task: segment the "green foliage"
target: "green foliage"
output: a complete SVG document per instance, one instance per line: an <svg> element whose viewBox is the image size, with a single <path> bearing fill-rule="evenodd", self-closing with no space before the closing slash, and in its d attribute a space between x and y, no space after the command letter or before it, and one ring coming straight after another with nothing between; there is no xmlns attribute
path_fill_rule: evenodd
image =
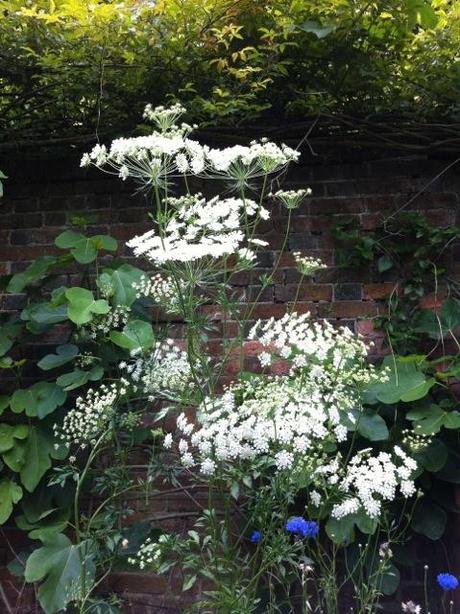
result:
<svg viewBox="0 0 460 614"><path fill-rule="evenodd" d="M90 387L100 380L109 381L116 375L115 366L118 361L129 356L129 349L152 346L154 340L152 325L131 316L120 321L115 318L113 326L99 328L98 321L122 306L131 306L137 299L132 284L139 281L144 273L133 266L110 261L101 272L97 261L101 252L116 250L117 242L109 236L85 237L79 233L69 231L61 234L55 244L65 251L61 256L40 258L22 272L8 278L7 293L25 293L26 305L15 317L6 317L0 324L0 354L6 378L5 394L0 395L0 410L3 414L0 432L0 524L11 520L12 513L18 527L33 540L40 540L44 543L27 559L25 575L27 581L40 582L38 593L42 610L48 614L60 611L77 598L85 604L83 612L117 612L115 600L92 599L94 579L120 555L123 532L118 525L119 516L128 511L123 504L118 512L114 505L118 492L134 487L127 475L117 481L94 485L92 473L87 478L76 465L68 464L69 449L56 437L55 425L60 423L73 400L71 391ZM75 516L75 498L80 498L82 489L89 494L93 487L106 496L111 506L107 511L104 506L91 520L91 537L84 537L89 518ZM90 287L60 287L48 292L43 284L52 284L56 272L62 264L74 262L88 268L86 278ZM40 343L41 335L63 324L67 327L67 333L58 333L63 342L37 360L31 360L27 352L21 354L29 342ZM36 364L42 374L40 381L21 385L23 368ZM82 521L84 526L75 535L77 542L72 544L63 533ZM129 434L138 422L134 414L124 427ZM111 336L116 331L123 343L113 344ZM131 529L134 535L137 526L135 522ZM130 441L135 442L137 437L129 435Z"/></svg>
<svg viewBox="0 0 460 614"><path fill-rule="evenodd" d="M65 535L59 534L43 538L43 546L34 551L27 560L25 571L25 579L29 582L35 582L43 580L38 592L39 603L47 614L53 614L64 609L72 596L85 589L85 581L89 587L94 579L95 569L92 550L93 546L92 542L87 540L74 545Z"/></svg>
<svg viewBox="0 0 460 614"><path fill-rule="evenodd" d="M78 133L82 135L134 126L145 101L159 104L179 94L192 110L192 116L230 121L249 119L262 114L299 116L320 111L369 115L394 111L410 118L453 115L458 109L458 68L456 57L459 41L459 14L457 5L447 0L380 0L371 4L361 0L284 1L230 0L161 0L155 3L107 0L103 2L28 0L1 0L0 5L0 37L3 65L8 67L1 76L0 114L3 141L32 137L59 138ZM12 104L11 100L22 100L22 105Z"/></svg>

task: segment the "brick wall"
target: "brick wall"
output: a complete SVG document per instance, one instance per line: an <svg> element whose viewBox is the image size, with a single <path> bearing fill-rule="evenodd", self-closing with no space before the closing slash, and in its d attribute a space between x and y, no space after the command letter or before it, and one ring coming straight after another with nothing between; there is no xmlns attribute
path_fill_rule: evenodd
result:
<svg viewBox="0 0 460 614"><path fill-rule="evenodd" d="M286 187L312 187L312 198L296 212L288 243L289 250L298 250L323 259L330 267L302 286L299 297L298 311L309 311L315 316L333 318L351 326L358 332L375 339L378 353L381 340L373 329L372 320L382 307L381 300L393 285L391 275L386 280L370 268L341 269L335 266L334 247L331 230L340 215L358 218L365 229L371 230L378 225L384 212L393 210L410 201L409 210L423 211L431 223L443 226L459 223L460 167L455 167L433 180L450 162L417 157L366 159L366 154L348 161L331 160L326 156L313 156L306 151L303 165L292 167ZM0 161L0 168L10 177L5 183L5 196L0 202L0 274L14 273L21 270L38 256L54 253L53 240L73 215L83 215L91 220L89 231L111 234L120 240L121 252L129 258L130 254L123 242L149 228L149 202L145 196L134 192L133 186L92 170L80 170L77 157L28 159L21 158ZM168 584L164 579L137 573L118 573L111 578L109 585L127 599L127 611L137 614L181 611L175 578ZM283 256L274 286L265 290L255 311L254 318L280 317L294 298L298 279L291 254ZM256 275L240 274L234 283L241 289L242 300L251 300L257 290L256 279L261 273L270 271L281 245L286 222L284 212L279 209L261 230L270 244L269 250L260 257L260 268ZM194 511L185 495L175 493L152 502L147 512L167 526L178 519L192 522ZM0 295L0 310L13 311L21 305L21 297ZM404 590L407 598L416 598L416 580L410 573L405 579ZM460 276L459 247L452 250L450 265L454 274ZM421 543L417 548L421 565L433 551L432 546ZM16 544L19 537L14 528L6 529L6 536ZM23 602L22 612L32 611L30 591ZM8 549L4 542L0 546L0 566L4 564ZM14 593L4 572L0 570L0 578L14 598ZM70 272L64 275L63 283L73 283L75 273ZM216 326L221 337L232 333ZM212 343L219 344L222 340L217 332ZM180 336L181 328L178 323L175 335ZM439 557L445 556L439 547Z"/></svg>

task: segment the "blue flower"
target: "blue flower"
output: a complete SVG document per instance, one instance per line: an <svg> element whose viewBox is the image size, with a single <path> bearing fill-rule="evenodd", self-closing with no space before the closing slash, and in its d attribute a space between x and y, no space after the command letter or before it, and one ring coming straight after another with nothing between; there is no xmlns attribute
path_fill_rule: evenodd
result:
<svg viewBox="0 0 460 614"><path fill-rule="evenodd" d="M259 543L262 537L262 536L261 532L256 530L255 532L254 530L250 537L250 541L255 544Z"/></svg>
<svg viewBox="0 0 460 614"><path fill-rule="evenodd" d="M444 591L455 590L459 586L459 582L456 576L448 573L442 573L437 576L437 581L439 585Z"/></svg>
<svg viewBox="0 0 460 614"><path fill-rule="evenodd" d="M287 531L303 538L316 538L319 533L319 525L314 521L308 521L301 517L294 517L288 520L285 527Z"/></svg>

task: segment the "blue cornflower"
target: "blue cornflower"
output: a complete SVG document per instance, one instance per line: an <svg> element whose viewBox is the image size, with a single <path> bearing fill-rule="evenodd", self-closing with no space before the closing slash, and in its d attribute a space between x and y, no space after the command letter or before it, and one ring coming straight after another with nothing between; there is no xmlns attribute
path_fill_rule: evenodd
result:
<svg viewBox="0 0 460 614"><path fill-rule="evenodd" d="M255 544L259 543L262 537L262 535L260 531L254 530L250 537L250 541Z"/></svg>
<svg viewBox="0 0 460 614"><path fill-rule="evenodd" d="M319 533L319 525L314 521L308 521L301 517L294 517L288 520L285 527L287 531L303 538L316 538Z"/></svg>
<svg viewBox="0 0 460 614"><path fill-rule="evenodd" d="M442 573L437 576L437 581L439 585L444 591L455 590L459 586L459 582L456 576L448 573Z"/></svg>

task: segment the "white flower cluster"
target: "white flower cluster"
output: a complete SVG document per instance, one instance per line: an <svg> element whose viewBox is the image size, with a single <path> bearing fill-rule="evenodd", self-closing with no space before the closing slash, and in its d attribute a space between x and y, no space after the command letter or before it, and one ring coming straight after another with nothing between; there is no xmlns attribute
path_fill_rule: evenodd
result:
<svg viewBox="0 0 460 614"><path fill-rule="evenodd" d="M331 512L332 516L339 519L362 510L371 518L376 518L381 514L382 501L393 501L397 495L398 487L402 496L407 498L415 494L414 474L418 464L399 447L395 445L392 455L386 452L381 452L376 456L372 456L370 449L359 451L348 463L345 468L340 468L337 461L328 466L320 467L316 472L333 478L333 481L337 483L339 493L344 495L343 501L334 505Z"/></svg>
<svg viewBox="0 0 460 614"><path fill-rule="evenodd" d="M307 256L302 256L300 252L293 252L293 256L296 264L296 266L300 273L305 276L311 276L315 274L318 270L326 269L327 265L323 263L321 259Z"/></svg>
<svg viewBox="0 0 460 614"><path fill-rule="evenodd" d="M312 191L309 187L305 189L293 190L279 190L274 193L270 193L269 196L275 198L281 202L287 209L294 209L298 208L303 201L307 196L311 195Z"/></svg>
<svg viewBox="0 0 460 614"><path fill-rule="evenodd" d="M106 314L102 314L94 317L89 324L88 327L89 336L93 339L97 339L99 335L105 335L109 334L111 330L117 329L122 327L127 323L131 309L125 305L121 305L114 307Z"/></svg>
<svg viewBox="0 0 460 614"><path fill-rule="evenodd" d="M190 262L207 257L216 258L235 253L244 239L244 234L240 228L242 215L252 216L258 213L262 218L267 218L269 214L263 207L259 207L254 201L235 198L227 198L222 200L216 197L208 201L199 194L167 199L168 204L175 212L166 225L165 232L161 235L156 234L155 230L151 230L143 235L135 237L126 244L133 249L136 256L143 256L157 264L162 264L168 261Z"/></svg>
<svg viewBox="0 0 460 614"><path fill-rule="evenodd" d="M131 382L130 389L134 392L140 392L148 397L151 402L159 397L175 399L190 387L192 378L191 369L186 353L178 348L172 339L168 339L162 342L157 342L150 352L146 356L141 356L128 363L124 362L120 363L119 367Z"/></svg>
<svg viewBox="0 0 460 614"><path fill-rule="evenodd" d="M126 393L126 386L128 382L122 378L119 383L114 383L107 385L103 384L96 390L91 388L87 390L86 397L78 397L75 404L75 408L69 411L64 418L62 426L54 425L55 436L63 444L67 446L74 444L78 445L83 449L88 445L95 445L97 439L107 426L114 413L115 405L118 398Z"/></svg>
<svg viewBox="0 0 460 614"><path fill-rule="evenodd" d="M186 124L177 125L174 123L186 109L177 104L169 108L147 106L144 112L144 117L154 122L160 131L154 131L151 135L129 138L114 139L109 149L98 144L90 152L83 155L80 166L87 166L94 164L99 167L108 165L123 179L133 177L145 185L165 185L168 176L190 174L213 178L231 178L241 185L246 183L249 179L278 171L292 161L296 161L301 154L285 145L279 146L265 139L251 142L249 146L238 145L222 149L213 149L187 137L193 128Z"/></svg>
<svg viewBox="0 0 460 614"><path fill-rule="evenodd" d="M300 369L319 367L323 369L328 364L338 380L334 387L342 382L349 385L353 382L368 383L375 377L375 371L372 365L367 365L364 360L367 354L366 345L347 327L336 328L326 321L318 322L312 322L309 313L301 315L294 313L283 316L279 321L272 318L264 322L259 321L254 325L249 334L250 339L257 339L266 349L259 356L259 360L262 366L270 366L272 353L292 362L291 375Z"/></svg>
<svg viewBox="0 0 460 614"><path fill-rule="evenodd" d="M171 544L174 539L174 536L166 535L161 535L155 543L150 537L146 539L139 549L135 557L129 557L128 561L131 565L135 565L141 569L150 568L154 569L159 567L164 552L169 550Z"/></svg>
<svg viewBox="0 0 460 614"><path fill-rule="evenodd" d="M169 313L174 313L178 311L179 302L178 293L178 289L172 277L157 273L150 277L143 275L140 279L138 283L133 283L133 287L136 292L136 298L147 297L151 298L155 303L165 309ZM182 284L182 289L185 289Z"/></svg>
<svg viewBox="0 0 460 614"><path fill-rule="evenodd" d="M344 441L347 436L347 424L356 421L351 411L357 404L355 387L345 380L341 380L331 365L325 362L322 366L313 365L311 369L294 378L282 377L262 378L252 382L244 382L230 388L218 399L206 399L198 410L199 425L193 426L182 413L177 422L177 427L183 436L178 445L183 464L188 467L199 464L202 473L213 474L219 461L235 463L263 457L276 466L278 470L304 470L308 455L312 456L328 442ZM168 437L165 442L165 446L171 446L172 438Z"/></svg>

